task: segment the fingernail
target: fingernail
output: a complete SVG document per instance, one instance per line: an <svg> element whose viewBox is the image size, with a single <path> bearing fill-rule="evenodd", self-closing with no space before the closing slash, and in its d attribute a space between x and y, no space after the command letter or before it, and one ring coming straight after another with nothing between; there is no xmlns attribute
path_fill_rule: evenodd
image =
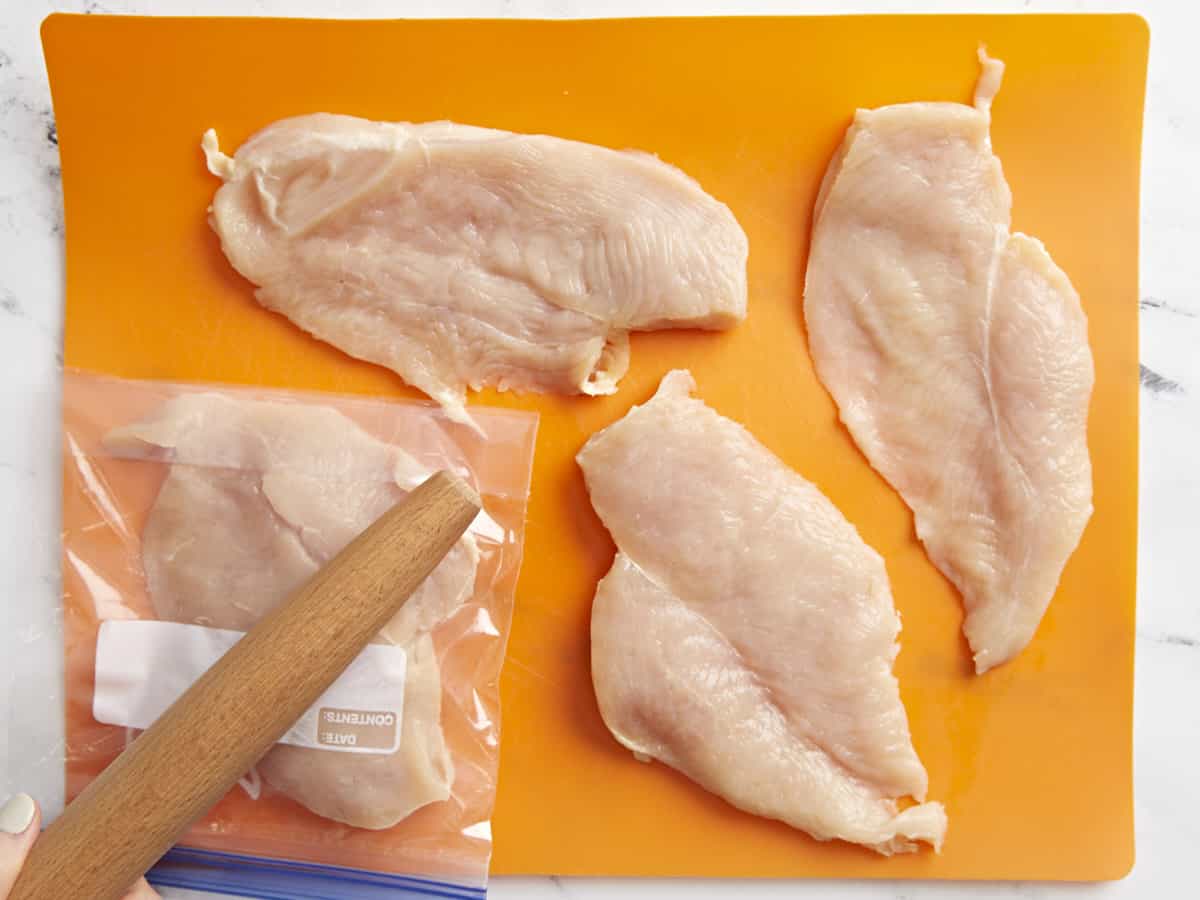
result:
<svg viewBox="0 0 1200 900"><path fill-rule="evenodd" d="M16 835L24 833L29 827L35 818L36 808L33 798L27 794L19 793L10 798L0 809L0 832Z"/></svg>

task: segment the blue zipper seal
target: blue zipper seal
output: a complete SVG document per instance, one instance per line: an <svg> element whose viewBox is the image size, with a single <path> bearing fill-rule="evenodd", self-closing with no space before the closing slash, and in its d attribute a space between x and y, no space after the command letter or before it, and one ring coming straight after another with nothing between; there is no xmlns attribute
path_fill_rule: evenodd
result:
<svg viewBox="0 0 1200 900"><path fill-rule="evenodd" d="M486 888L426 878L373 872L352 868L189 848L173 848L146 876L152 885L215 892L264 900L375 900L407 898L438 898L442 900L486 900Z"/></svg>

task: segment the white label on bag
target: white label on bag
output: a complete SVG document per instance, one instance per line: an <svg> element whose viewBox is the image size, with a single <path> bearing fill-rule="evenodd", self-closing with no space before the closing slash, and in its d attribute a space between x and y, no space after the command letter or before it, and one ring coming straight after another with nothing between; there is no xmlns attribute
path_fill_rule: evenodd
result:
<svg viewBox="0 0 1200 900"><path fill-rule="evenodd" d="M107 620L100 624L96 658L93 715L98 722L145 730L214 663L243 636L243 632L155 620ZM300 718L279 742L295 746L355 753L390 754L399 749L406 669L406 653L401 647L369 644L329 689Z"/></svg>

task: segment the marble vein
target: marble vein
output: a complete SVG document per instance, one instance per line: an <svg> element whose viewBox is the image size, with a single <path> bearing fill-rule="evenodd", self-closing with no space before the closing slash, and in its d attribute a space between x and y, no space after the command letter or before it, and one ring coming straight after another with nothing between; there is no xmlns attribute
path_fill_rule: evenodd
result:
<svg viewBox="0 0 1200 900"><path fill-rule="evenodd" d="M1139 377L1141 385L1153 394L1178 394L1185 393L1183 386L1178 382L1162 375L1145 365L1139 364Z"/></svg>

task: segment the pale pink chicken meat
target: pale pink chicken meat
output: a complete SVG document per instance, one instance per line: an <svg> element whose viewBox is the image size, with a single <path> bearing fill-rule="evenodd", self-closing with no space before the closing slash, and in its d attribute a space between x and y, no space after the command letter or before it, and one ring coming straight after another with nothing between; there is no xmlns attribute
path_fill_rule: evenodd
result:
<svg viewBox="0 0 1200 900"><path fill-rule="evenodd" d="M378 441L333 408L260 401L239 401L215 394L183 394L167 402L151 418L110 432L105 445L122 454L171 462L142 532L142 559L150 598L161 619L245 631L317 572L322 565L396 502L426 473L401 449ZM431 631L472 595L479 554L473 536L463 537L376 639L405 648L407 660L399 749L393 754L353 754L285 745L274 746L256 767L267 783L320 815L366 829L388 828L425 804L449 799L454 770L441 725L441 676Z"/></svg>
<svg viewBox="0 0 1200 900"><path fill-rule="evenodd" d="M842 420L872 465L892 484L915 513L916 531L933 562L959 589L966 607L964 630L980 673L1013 658L1031 641L1092 512L1091 467L1087 444L1087 413L1094 377L1085 316L1078 295L1038 240L1010 230L1011 195L989 137L991 103L1004 67L981 52L983 70L973 106L951 103L909 103L858 112L824 179L816 206L804 304L810 347L818 375L837 403Z"/></svg>
<svg viewBox="0 0 1200 900"><path fill-rule="evenodd" d="M211 130L203 142L211 170L225 181L212 202L211 222L233 267L256 285L258 302L351 355L388 367L440 403L452 419L470 423L464 404L467 386L591 395L611 393L629 364L628 332L666 328L727 329L745 317L747 238L731 212L684 173L648 154L610 149L547 136L526 135L443 122L419 124L376 122L342 115L314 114L274 122L249 139L232 158L220 153Z"/></svg>
<svg viewBox="0 0 1200 900"><path fill-rule="evenodd" d="M590 439L578 455L593 505L619 547L611 569L598 585L592 615L592 673L601 715L613 735L639 758L660 760L741 809L785 822L821 840L842 839L888 854L916 850L918 840L940 847L947 823L941 803L925 802L900 810L896 799L908 796L924 802L928 777L914 749L893 669L899 628L882 559L818 489L784 464L740 426L690 396L695 384L688 372L669 372L654 397Z"/></svg>

